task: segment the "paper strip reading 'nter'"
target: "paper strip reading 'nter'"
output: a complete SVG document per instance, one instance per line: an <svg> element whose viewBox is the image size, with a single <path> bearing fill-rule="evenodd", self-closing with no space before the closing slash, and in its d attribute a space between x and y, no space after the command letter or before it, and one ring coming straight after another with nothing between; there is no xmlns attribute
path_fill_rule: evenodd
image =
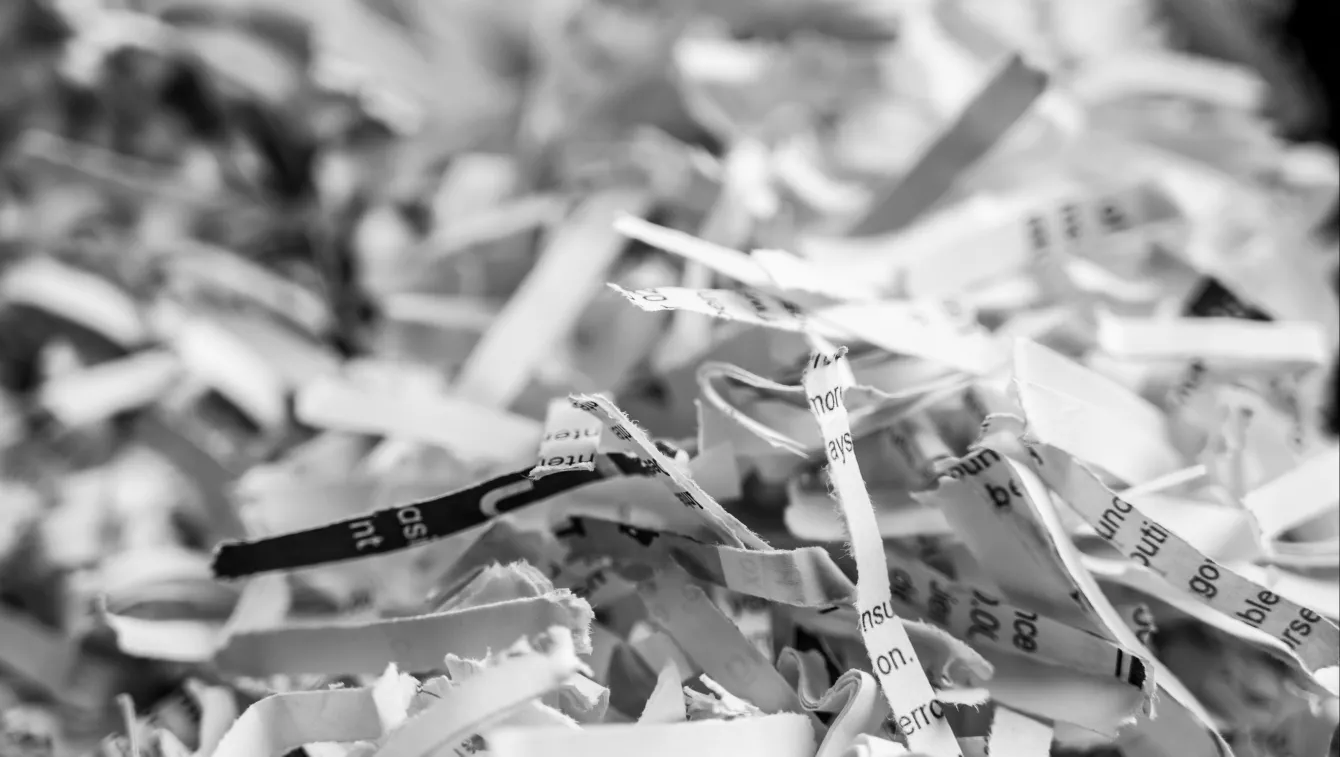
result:
<svg viewBox="0 0 1340 757"><path fill-rule="evenodd" d="M1047 485L1062 495L1075 511L1093 526L1099 535L1131 559L1162 575L1170 583L1197 596L1205 604L1279 640L1316 680L1334 693L1336 686L1336 668L1340 663L1340 629L1315 611L1288 600L1200 553L1196 548L1130 503L1117 496L1079 462L1057 448L1041 443L1028 443L1034 466Z"/></svg>
<svg viewBox="0 0 1340 757"><path fill-rule="evenodd" d="M959 757L961 753L955 736L915 654L901 619L893 612L889 573L874 513L858 464L844 402L845 391L854 383L844 350L825 351L813 353L805 371L803 383L809 403L824 437L830 473L851 538L858 569L857 604L863 641L899 728L912 750L938 757Z"/></svg>

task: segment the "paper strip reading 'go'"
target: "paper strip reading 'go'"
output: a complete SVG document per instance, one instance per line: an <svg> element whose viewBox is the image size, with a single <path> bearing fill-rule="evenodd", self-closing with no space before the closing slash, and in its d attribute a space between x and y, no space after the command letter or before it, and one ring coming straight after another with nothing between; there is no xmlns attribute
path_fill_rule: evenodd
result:
<svg viewBox="0 0 1340 757"><path fill-rule="evenodd" d="M961 753L954 734L914 652L906 630L892 609L891 585L882 543L871 502L854 453L854 444L844 403L845 390L854 382L845 357L845 347L834 351L815 352L806 367L803 384L810 407L819 425L829 460L829 471L851 539L858 572L856 596L862 637L897 726L913 751L941 757L960 757Z"/></svg>
<svg viewBox="0 0 1340 757"><path fill-rule="evenodd" d="M1258 629L1277 639L1317 681L1334 693L1340 643L1340 629L1318 613L1289 600L1252 581L1200 553L1195 547L1129 502L1118 497L1078 461L1052 445L1025 440L1035 468L1046 483L1064 497L1079 514L1097 530L1098 535L1132 559L1159 574L1181 590L1196 595L1202 602L1245 624Z"/></svg>

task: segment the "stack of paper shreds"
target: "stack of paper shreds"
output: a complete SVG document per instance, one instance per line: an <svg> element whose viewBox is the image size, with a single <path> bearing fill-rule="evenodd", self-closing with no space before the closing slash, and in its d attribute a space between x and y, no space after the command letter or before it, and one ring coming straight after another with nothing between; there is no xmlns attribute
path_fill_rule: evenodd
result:
<svg viewBox="0 0 1340 757"><path fill-rule="evenodd" d="M1261 112L1270 90L1256 72L1169 50L1152 6L1131 2L1055 3L1041 20L1026 2L727 4L715 10L586 3L294 3L266 11L251 3L60 3L67 31L25 60L23 113L4 121L8 172L0 212L4 454L0 507L0 754L234 757L622 756L837 757L1120 754L1126 757L1322 756L1340 720L1340 449L1320 421L1338 328L1333 251L1314 229L1337 195L1334 153L1278 142Z"/></svg>

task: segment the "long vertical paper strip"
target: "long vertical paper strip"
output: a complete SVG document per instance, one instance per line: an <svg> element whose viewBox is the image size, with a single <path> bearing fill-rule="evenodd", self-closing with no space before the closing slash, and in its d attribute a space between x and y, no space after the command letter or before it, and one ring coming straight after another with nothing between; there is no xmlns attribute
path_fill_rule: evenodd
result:
<svg viewBox="0 0 1340 757"><path fill-rule="evenodd" d="M1030 108L1046 89L1047 75L1029 67L1018 54L1010 56L954 123L940 135L914 166L895 186L886 190L851 232L854 236L868 236L891 232L907 226L945 195L961 175L985 155Z"/></svg>
<svg viewBox="0 0 1340 757"><path fill-rule="evenodd" d="M806 394L825 441L830 473L849 532L858 569L857 600L862 638L889 705L913 751L924 752L935 757L960 757L962 752L915 654L901 620L892 612L891 587L884 551L873 510L854 452L854 447L844 403L845 392L854 382L843 350L816 352L807 365L803 382Z"/></svg>
<svg viewBox="0 0 1340 757"><path fill-rule="evenodd" d="M625 239L612 228L615 220L624 215L642 215L650 205L650 196L620 188L595 195L577 208L558 228L540 258L487 333L471 353L457 379L456 390L464 396L494 407L507 407L524 391L535 370L550 356L553 346L569 334L587 303L598 293L609 269L625 246Z"/></svg>

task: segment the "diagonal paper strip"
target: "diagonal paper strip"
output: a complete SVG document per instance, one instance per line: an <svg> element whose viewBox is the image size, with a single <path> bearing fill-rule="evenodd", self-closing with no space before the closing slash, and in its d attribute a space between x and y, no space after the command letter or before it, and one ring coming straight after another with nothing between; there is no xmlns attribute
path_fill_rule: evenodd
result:
<svg viewBox="0 0 1340 757"><path fill-rule="evenodd" d="M802 709L793 691L779 673L741 633L739 629L713 604L704 591L692 583L684 572L672 563L664 563L653 576L639 583L640 595L652 619L665 630L691 661L710 673L723 688L767 713L785 711L798 712Z"/></svg>
<svg viewBox="0 0 1340 757"><path fill-rule="evenodd" d="M1030 108L1046 89L1047 76L1029 67L1017 54L1012 54L952 125L944 131L906 175L902 176L896 185L885 190L851 233L856 236L868 236L895 231L908 225L936 203L962 174L983 157Z"/></svg>
<svg viewBox="0 0 1340 757"><path fill-rule="evenodd" d="M234 634L216 656L218 667L238 674L257 676L311 673L380 673L390 662L410 672L438 669L448 652L466 658L477 658L522 636L556 626L568 627L585 652L592 613L586 603L561 590L538 597L511 600L460 610L369 622L348 621L323 624L298 624Z"/></svg>
<svg viewBox="0 0 1340 757"><path fill-rule="evenodd" d="M587 199L558 227L539 260L470 355L457 378L456 391L466 397L494 407L508 407L524 391L535 370L548 358L553 345L568 334L590 300L600 291L599 285L625 246L625 239L611 228L615 220L624 215L641 215L651 206L650 196L620 187Z"/></svg>
<svg viewBox="0 0 1340 757"><path fill-rule="evenodd" d="M641 457L648 472L653 474L674 492L675 496L685 507L698 516L721 537L731 542L733 546L767 549L768 545L725 509L695 481L689 473L659 449L649 436L608 399L599 395L572 395L570 399L574 406L602 420L616 439L631 448L632 453Z"/></svg>
<svg viewBox="0 0 1340 757"><path fill-rule="evenodd" d="M631 291L609 284L631 304L647 312L670 311L693 312L735 322L793 332L811 330L829 339L860 340L895 354L906 354L931 360L974 374L990 374L1004 363L1004 351L991 334L978 326L964 327L956 323L948 308L929 301L910 303L896 300L860 302L806 310L783 298L761 291L663 287Z"/></svg>
<svg viewBox="0 0 1340 757"><path fill-rule="evenodd" d="M1340 663L1340 628L1312 610L1288 600L1207 557L1149 515L1113 493L1078 461L1051 445L1026 440L1034 468L1050 488L1058 492L1097 531L1098 535L1130 558L1160 574L1171 583L1198 596L1201 601L1243 623L1263 631L1280 641L1313 677L1335 695L1337 686L1336 668Z"/></svg>
<svg viewBox="0 0 1340 757"><path fill-rule="evenodd" d="M894 716L900 720L900 730L913 750L937 757L959 757L962 752L916 656L901 620L893 613L888 569L874 514L855 455L844 402L846 390L854 383L844 350L815 352L807 365L803 383L812 410L825 438L830 475L851 537L858 568L857 601L863 640Z"/></svg>

